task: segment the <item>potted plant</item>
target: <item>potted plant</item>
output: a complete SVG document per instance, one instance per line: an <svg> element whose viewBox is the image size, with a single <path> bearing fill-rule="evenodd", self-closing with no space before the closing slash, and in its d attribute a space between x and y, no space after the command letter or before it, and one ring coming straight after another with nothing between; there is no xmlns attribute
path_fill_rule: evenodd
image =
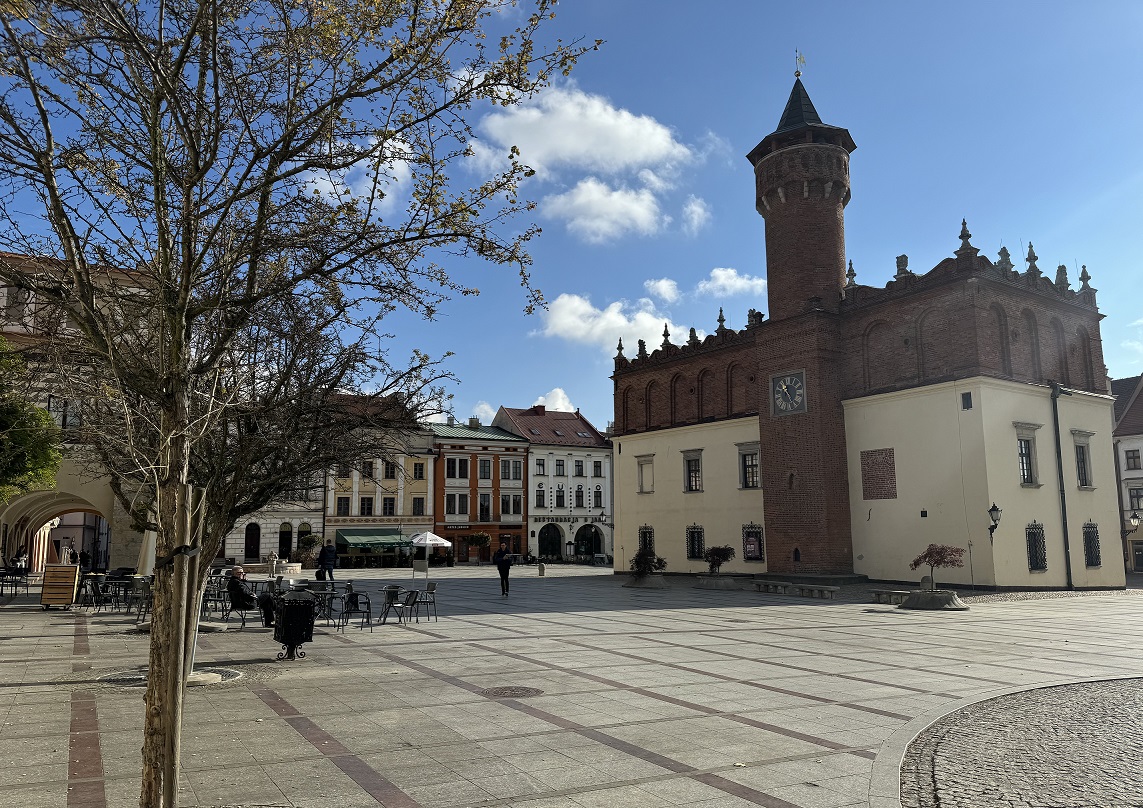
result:
<svg viewBox="0 0 1143 808"><path fill-rule="evenodd" d="M915 570L922 566L928 566L930 570L930 588L913 591L897 608L940 610L965 610L969 608L953 590L940 590L935 587L935 569L963 567L964 549L949 545L930 544L926 549L910 563L910 569Z"/></svg>
<svg viewBox="0 0 1143 808"><path fill-rule="evenodd" d="M661 575L657 575L668 566L666 560L656 555L651 547L643 547L632 557L629 567L632 573L631 581L623 586L647 588L666 588L666 584Z"/></svg>
<svg viewBox="0 0 1143 808"><path fill-rule="evenodd" d="M697 588L733 590L738 588L738 581L731 577L723 578L718 574L722 564L734 558L736 554L735 550L731 545L709 547L705 551L703 557L708 565L710 575L699 575Z"/></svg>
<svg viewBox="0 0 1143 808"><path fill-rule="evenodd" d="M491 536L485 532L477 532L468 536L466 540L469 546L477 548L476 562L479 567L481 561L481 552L491 544Z"/></svg>

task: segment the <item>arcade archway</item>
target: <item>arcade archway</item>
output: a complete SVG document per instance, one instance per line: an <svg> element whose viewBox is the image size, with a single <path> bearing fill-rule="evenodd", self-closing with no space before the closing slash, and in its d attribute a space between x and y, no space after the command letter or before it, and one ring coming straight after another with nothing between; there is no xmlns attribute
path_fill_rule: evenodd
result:
<svg viewBox="0 0 1143 808"><path fill-rule="evenodd" d="M564 553L563 544L563 532L557 524L548 523L539 531L538 538L539 556L553 558L562 557Z"/></svg>

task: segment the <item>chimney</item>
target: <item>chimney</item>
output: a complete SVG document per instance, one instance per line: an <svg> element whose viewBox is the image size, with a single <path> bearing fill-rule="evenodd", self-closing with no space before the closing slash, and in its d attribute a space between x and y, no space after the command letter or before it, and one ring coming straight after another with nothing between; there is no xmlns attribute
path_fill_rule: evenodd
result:
<svg viewBox="0 0 1143 808"><path fill-rule="evenodd" d="M481 425L480 419L476 416L471 416L468 421L468 427L471 429L480 429Z"/></svg>
<svg viewBox="0 0 1143 808"><path fill-rule="evenodd" d="M447 425L450 426L454 426L455 424L455 420L454 418L451 414L447 416Z"/></svg>
<svg viewBox="0 0 1143 808"><path fill-rule="evenodd" d="M533 406L533 410L534 414L539 415L546 415L546 405L538 404Z"/></svg>

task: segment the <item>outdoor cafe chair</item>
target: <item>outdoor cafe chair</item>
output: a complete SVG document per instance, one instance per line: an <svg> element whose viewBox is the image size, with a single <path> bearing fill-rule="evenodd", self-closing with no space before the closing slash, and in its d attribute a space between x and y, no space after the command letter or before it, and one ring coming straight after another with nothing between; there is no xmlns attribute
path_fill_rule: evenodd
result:
<svg viewBox="0 0 1143 808"><path fill-rule="evenodd" d="M390 612L395 612L399 624L404 621L405 605L401 598L404 591L400 586L386 586L383 591L384 601L382 606L381 623L384 625Z"/></svg>
<svg viewBox="0 0 1143 808"><path fill-rule="evenodd" d="M435 596L437 584L436 582L429 582L426 589L419 592L416 604L417 612L423 606L426 612L426 621L428 618L429 608L431 607L434 619L438 620L436 602Z"/></svg>
<svg viewBox="0 0 1143 808"><path fill-rule="evenodd" d="M343 631L345 627L353 616L357 615L361 617L361 623L358 629L362 629L368 624L372 634L371 602L366 594L347 590L341 595L337 596L331 608L336 605L341 606L338 610L337 629Z"/></svg>
<svg viewBox="0 0 1143 808"><path fill-rule="evenodd" d="M85 591L82 597L81 606L92 608L96 611L100 611L109 599L105 581L105 576L101 575L93 575L85 578Z"/></svg>
<svg viewBox="0 0 1143 808"><path fill-rule="evenodd" d="M150 591L150 585L144 576L134 576L130 581L124 595L124 606L126 614L130 614L133 607L141 608L144 599Z"/></svg>

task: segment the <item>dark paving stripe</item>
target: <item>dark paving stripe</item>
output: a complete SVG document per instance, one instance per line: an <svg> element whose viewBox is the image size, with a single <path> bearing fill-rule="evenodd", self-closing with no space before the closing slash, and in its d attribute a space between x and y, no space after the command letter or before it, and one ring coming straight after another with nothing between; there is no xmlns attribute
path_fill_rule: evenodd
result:
<svg viewBox="0 0 1143 808"><path fill-rule="evenodd" d="M762 792L750 789L714 774L701 774L692 766L575 722L513 699L500 699L498 703L584 737L633 757L673 772L691 777L715 788L769 808L797 808L799 807ZM714 709L665 696L579 671L541 662L474 643L473 647L483 650L497 650L501 655L516 659L521 659L552 669L576 675L663 701L675 704L779 734L836 750L849 749L844 745L787 730L747 718L721 713ZM479 693L484 689L453 676L441 673L393 654L375 649L368 649L374 654L470 692Z"/></svg>
<svg viewBox="0 0 1143 808"><path fill-rule="evenodd" d="M67 806L79 808L106 808L107 804L103 779L104 775L95 695L82 691L73 691L71 697L71 713L69 742Z"/></svg>
<svg viewBox="0 0 1143 808"><path fill-rule="evenodd" d="M421 804L405 793L308 718L301 715L299 711L273 690L261 685L253 685L250 689L279 716L285 719L288 724L367 793L385 808L421 808Z"/></svg>
<svg viewBox="0 0 1143 808"><path fill-rule="evenodd" d="M90 654L87 620L82 615L77 615L75 621L74 627L73 656L86 656Z"/></svg>

